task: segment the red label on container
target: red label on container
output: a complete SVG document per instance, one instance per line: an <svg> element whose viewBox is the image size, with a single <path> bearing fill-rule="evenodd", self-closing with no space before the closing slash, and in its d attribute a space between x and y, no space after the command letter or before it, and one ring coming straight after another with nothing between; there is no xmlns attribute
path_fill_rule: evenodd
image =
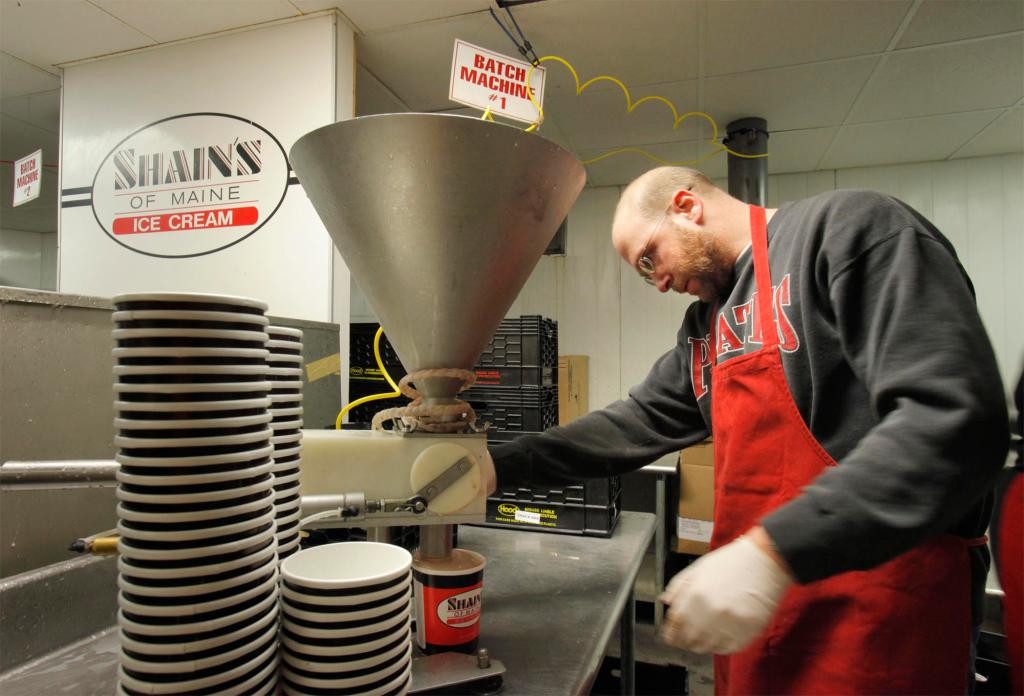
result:
<svg viewBox="0 0 1024 696"><path fill-rule="evenodd" d="M501 385L501 374L496 370L476 370L476 385Z"/></svg>
<svg viewBox="0 0 1024 696"><path fill-rule="evenodd" d="M112 225L112 230L115 235L121 235L166 232L178 232L217 228L247 226L256 224L259 214L258 208L252 206L245 207L191 211L186 210L169 213L115 218Z"/></svg>
<svg viewBox="0 0 1024 696"><path fill-rule="evenodd" d="M470 641L478 637L481 611L481 582L471 586L459 588L438 588L422 586L423 601L422 606L423 610L419 618L424 624L426 642L435 645L459 645Z"/></svg>

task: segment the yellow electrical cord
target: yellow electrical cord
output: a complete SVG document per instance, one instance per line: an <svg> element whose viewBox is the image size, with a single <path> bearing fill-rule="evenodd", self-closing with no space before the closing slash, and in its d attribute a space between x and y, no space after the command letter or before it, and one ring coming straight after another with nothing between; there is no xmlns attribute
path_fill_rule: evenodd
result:
<svg viewBox="0 0 1024 696"><path fill-rule="evenodd" d="M376 332L373 345L376 362L379 370L394 391L387 393L382 393L363 397L346 405L338 414L335 425L337 430L342 429L342 421L345 414L352 409L366 403L376 400L401 396L400 390L388 373L383 364L379 348L380 340L383 334L383 330L381 326Z"/></svg>
<svg viewBox="0 0 1024 696"><path fill-rule="evenodd" d="M544 120L544 112L539 103L534 99L532 91L529 87L533 70L541 63L553 60L564 64L574 77L577 96L594 83L604 80L612 82L622 90L626 100L627 115L641 104L650 101L658 101L664 103L671 110L673 117L673 131L686 120L693 117L705 119L711 127L712 134L708 141L715 144L715 149L695 160L672 162L658 157L640 148L632 147L614 149L590 159L581 161L583 165L592 164L613 155L632 152L639 154L659 164L670 166L690 166L698 164L719 153L724 151L738 157L751 159L767 157L768 153L753 155L739 153L717 142L719 130L716 122L708 113L697 111L686 112L680 116L674 104L664 96L650 95L633 102L629 91L625 84L615 77L603 75L589 79L581 85L578 73L568 61L558 56L550 55L541 58L529 68L526 78L527 97L538 110L538 120L525 129L527 133L536 130ZM494 120L489 107L481 118L488 120Z"/></svg>

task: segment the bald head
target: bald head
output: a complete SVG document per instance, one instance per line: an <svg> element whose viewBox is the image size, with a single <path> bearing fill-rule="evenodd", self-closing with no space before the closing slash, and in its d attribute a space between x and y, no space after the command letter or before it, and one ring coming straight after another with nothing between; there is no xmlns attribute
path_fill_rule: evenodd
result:
<svg viewBox="0 0 1024 696"><path fill-rule="evenodd" d="M680 190L691 190L706 196L719 190L710 179L697 170L684 167L666 167L654 168L642 175L629 184L622 194L615 216L615 222L624 214L637 215L649 220L655 219L664 213L676 192Z"/></svg>
<svg viewBox="0 0 1024 696"><path fill-rule="evenodd" d="M613 245L623 258L628 258L632 225L627 223L639 222L643 225L651 225L663 215L679 190L690 190L705 198L721 192L708 177L697 170L683 167L665 167L652 169L631 182L622 193L613 218L612 235Z"/></svg>

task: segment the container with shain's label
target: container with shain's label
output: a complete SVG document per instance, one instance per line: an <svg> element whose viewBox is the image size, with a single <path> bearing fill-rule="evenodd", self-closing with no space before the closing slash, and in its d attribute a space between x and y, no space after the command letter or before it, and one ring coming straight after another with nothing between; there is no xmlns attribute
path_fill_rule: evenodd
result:
<svg viewBox="0 0 1024 696"><path fill-rule="evenodd" d="M482 555L463 549L454 549L449 557L441 559L423 558L417 553L414 557L412 568L415 600L415 614L417 618L416 639L418 646L427 654L450 651L471 653L476 650L482 606L482 577L486 560Z"/></svg>

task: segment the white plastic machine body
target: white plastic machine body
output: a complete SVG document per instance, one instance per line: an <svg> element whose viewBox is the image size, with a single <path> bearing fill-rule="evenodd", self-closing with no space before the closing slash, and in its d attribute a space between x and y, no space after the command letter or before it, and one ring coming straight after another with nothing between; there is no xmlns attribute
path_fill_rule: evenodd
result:
<svg viewBox="0 0 1024 696"><path fill-rule="evenodd" d="M487 451L487 440L484 434L440 434L367 431L304 430L303 441L301 487L304 516L348 506L351 514L363 500L366 504L359 512L342 518L330 517L315 522L314 527L378 527L382 526L480 523L485 521L487 492L480 465ZM425 503L425 510L402 509L402 502L418 500ZM461 464L463 471L452 471L452 467Z"/></svg>

